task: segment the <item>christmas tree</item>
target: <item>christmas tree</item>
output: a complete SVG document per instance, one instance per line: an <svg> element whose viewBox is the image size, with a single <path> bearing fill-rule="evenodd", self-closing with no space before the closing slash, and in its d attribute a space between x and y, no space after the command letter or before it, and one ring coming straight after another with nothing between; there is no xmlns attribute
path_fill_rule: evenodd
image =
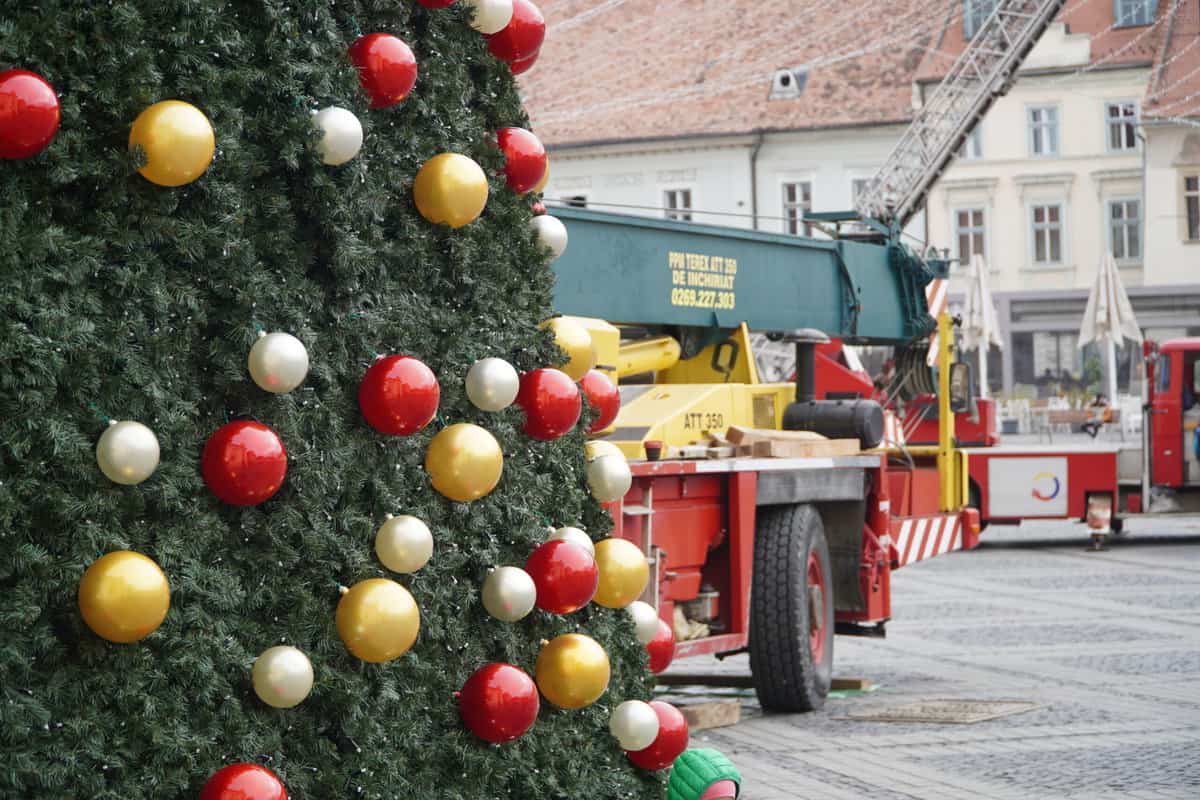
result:
<svg viewBox="0 0 1200 800"><path fill-rule="evenodd" d="M658 760L625 756L619 743L652 750L666 731L637 702L651 695L647 659L626 606L646 579L622 551L547 528L578 526L600 544L611 523L588 484L576 373L560 386L564 356L549 329L554 225L533 222L534 186L546 171L512 77L533 63L545 27L532 3L437 0L43 0L2 0L0 21L0 523L0 797L93 799L279 797L273 775L291 798L659 798L663 772L686 739L665 744ZM552 586L556 569L584 576L584 598L575 585ZM496 698L495 686L529 687L536 675L539 692Z"/></svg>

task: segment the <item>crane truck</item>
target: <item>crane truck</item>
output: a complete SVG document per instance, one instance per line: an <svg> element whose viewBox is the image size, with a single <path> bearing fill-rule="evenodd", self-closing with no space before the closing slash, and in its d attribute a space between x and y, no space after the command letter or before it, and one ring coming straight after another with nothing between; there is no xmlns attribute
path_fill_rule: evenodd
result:
<svg viewBox="0 0 1200 800"><path fill-rule="evenodd" d="M979 119L1011 84L1018 68L1063 4L1063 0L1000 0L944 81L917 112L909 129L852 212L807 215L829 238L809 238L567 208L554 210L568 228L571 246L556 262L556 312L574 317L591 331L599 367L619 381L622 407L613 427L599 435L629 458L634 483L625 497L611 504L615 534L641 546L652 567L646 598L670 624L679 609L703 634L678 643L677 656L747 652L760 705L771 711L806 711L822 706L832 680L833 635L883 636L891 613L890 576L895 569L977 544L982 525L979 509L1005 519L1004 492L1028 477L1036 484L1030 497L1054 495L1051 516L1084 518L1099 537L1111 533L1120 494L1116 453L1030 452L1006 448L957 446L955 420L979 419L967 365L953 361L953 322L947 314L930 315L926 287L948 277L948 260L913 252L900 233ZM936 442L909 446L894 435L894 408L883 408L846 344L890 344L916 384L928 384L937 426ZM678 448L733 427L811 432L858 443L854 453L808 453L799 457L675 458ZM751 330L795 347L795 384L761 382L751 348ZM1188 370L1195 386L1197 341L1160 349L1156 398L1174 398ZM1164 409L1153 430L1177 445L1181 415ZM932 335L937 343L934 370L924 357Z"/></svg>

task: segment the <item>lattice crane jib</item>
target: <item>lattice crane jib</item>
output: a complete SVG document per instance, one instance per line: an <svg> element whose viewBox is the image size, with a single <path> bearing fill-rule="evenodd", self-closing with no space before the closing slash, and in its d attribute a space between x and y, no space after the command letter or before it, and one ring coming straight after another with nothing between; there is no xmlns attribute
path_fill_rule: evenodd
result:
<svg viewBox="0 0 1200 800"><path fill-rule="evenodd" d="M856 210L863 218L879 220L898 231L923 207L928 193L974 128L997 98L1007 92L1018 69L1067 0L1000 0L941 82L917 112L913 121L888 159L858 198Z"/></svg>

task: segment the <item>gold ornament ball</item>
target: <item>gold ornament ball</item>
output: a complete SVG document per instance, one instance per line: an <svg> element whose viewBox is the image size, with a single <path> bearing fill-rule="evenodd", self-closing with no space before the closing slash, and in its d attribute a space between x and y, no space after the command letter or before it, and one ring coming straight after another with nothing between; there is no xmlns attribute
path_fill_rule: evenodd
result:
<svg viewBox="0 0 1200 800"><path fill-rule="evenodd" d="M403 515L388 518L378 530L375 540L375 547L378 558L389 570L399 573L414 573L427 564L433 553L433 538L427 525L421 520L413 516Z"/></svg>
<svg viewBox="0 0 1200 800"><path fill-rule="evenodd" d="M414 183L414 197L418 210L425 219L434 224L446 224L453 228L463 227L478 218L487 203L489 189L487 179L481 167L474 161L466 156L454 153L442 153L428 160L419 170Z"/></svg>
<svg viewBox="0 0 1200 800"><path fill-rule="evenodd" d="M123 485L136 485L148 479L159 464L160 450L157 438L151 429L141 423L132 421L112 422L101 436L96 447L97 463L104 475L114 482Z"/></svg>
<svg viewBox="0 0 1200 800"><path fill-rule="evenodd" d="M336 611L336 624L339 635L348 649L354 656L371 663L383 663L399 657L408 651L416 641L420 626L419 610L413 597L402 585L390 580L377 578L360 581L343 594Z"/></svg>
<svg viewBox="0 0 1200 800"><path fill-rule="evenodd" d="M307 698L313 686L314 676L312 665L307 656L297 648L288 646L276 646L266 650L255 660L252 670L252 681L255 692L264 703L276 708L292 708Z"/></svg>
<svg viewBox="0 0 1200 800"><path fill-rule="evenodd" d="M145 155L145 164L138 172L152 182L163 187L178 187L195 181L208 169L215 151L215 135L210 121L197 107L181 101L169 100L157 103L144 110L133 123L129 139L129 148L141 147Z"/></svg>
<svg viewBox="0 0 1200 800"><path fill-rule="evenodd" d="M445 428L432 439L426 454L425 466L431 477L434 489L450 499L459 502L472 502L490 493L499 482L503 468L503 455L497 440L486 430L473 424L459 423Z"/></svg>
<svg viewBox="0 0 1200 800"><path fill-rule="evenodd" d="M608 608L624 608L639 598L645 589L649 576L649 566L643 551L631 542L620 538L609 538L595 544L595 559L599 573L599 584L593 601Z"/></svg>
<svg viewBox="0 0 1200 800"><path fill-rule="evenodd" d="M568 356L567 363L553 365L568 375L572 381L579 381L595 366L596 356L592 339L588 330L575 320L563 317L556 317L542 323L541 327L548 329L554 334L556 343Z"/></svg>
<svg viewBox="0 0 1200 800"><path fill-rule="evenodd" d="M165 574L153 560L139 553L128 551L116 551L99 558L86 571L79 585L78 602L84 621L98 636L115 643L129 643L142 639L157 629L166 617L170 603L170 588Z"/></svg>
<svg viewBox="0 0 1200 800"><path fill-rule="evenodd" d="M587 465L587 481L594 497L601 503L614 502L623 498L632 486L632 472L626 460L608 454L598 457Z"/></svg>
<svg viewBox="0 0 1200 800"><path fill-rule="evenodd" d="M543 646L536 663L536 682L541 692L550 703L565 709L579 709L592 704L603 695L607 688L611 673L609 659L603 647L590 637L580 634L566 634L557 637Z"/></svg>
<svg viewBox="0 0 1200 800"><path fill-rule="evenodd" d="M603 440L593 440L587 442L585 446L585 460L590 463L600 456L613 455L624 461L626 459L623 452L619 447L611 442Z"/></svg>

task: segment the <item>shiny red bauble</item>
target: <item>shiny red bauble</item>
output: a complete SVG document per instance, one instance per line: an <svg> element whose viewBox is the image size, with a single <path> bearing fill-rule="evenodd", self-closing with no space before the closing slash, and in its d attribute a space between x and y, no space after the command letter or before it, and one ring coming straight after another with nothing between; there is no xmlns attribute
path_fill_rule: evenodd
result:
<svg viewBox="0 0 1200 800"><path fill-rule="evenodd" d="M598 411L598 416L588 428L588 433L596 433L609 427L615 420L620 410L620 396L618 388L606 374L597 370L589 370L584 376L580 384L590 407Z"/></svg>
<svg viewBox="0 0 1200 800"><path fill-rule="evenodd" d="M510 69L513 75L520 75L532 68L537 61L540 54L540 49L525 58L516 60L509 62Z"/></svg>
<svg viewBox="0 0 1200 800"><path fill-rule="evenodd" d="M655 770L667 768L687 749L689 738L688 724L683 714L676 707L661 701L652 701L648 704L654 709L659 719L659 734L651 745L643 750L627 752L627 756L634 765L647 770Z"/></svg>
<svg viewBox="0 0 1200 800"><path fill-rule="evenodd" d="M406 356L388 356L376 360L367 371L359 387L358 400L363 414L369 424L381 432L390 435L410 435L423 429L436 415L440 399L440 387L432 370L420 360Z"/></svg>
<svg viewBox="0 0 1200 800"><path fill-rule="evenodd" d="M526 413L525 433L538 440L549 441L560 437L570 431L578 422L582 409L581 393L578 386L562 371L551 368L543 368L522 374L516 402Z"/></svg>
<svg viewBox="0 0 1200 800"><path fill-rule="evenodd" d="M444 8L453 4L457 0L416 0L419 4L428 8Z"/></svg>
<svg viewBox="0 0 1200 800"><path fill-rule="evenodd" d="M536 56L545 36L545 20L538 7L528 0L513 0L513 18L505 28L488 38L488 46L491 53L498 58L511 64Z"/></svg>
<svg viewBox="0 0 1200 800"><path fill-rule="evenodd" d="M539 201L531 205L531 210L534 216L538 216L545 215L547 211L546 207L543 202Z"/></svg>
<svg viewBox="0 0 1200 800"><path fill-rule="evenodd" d="M199 800L287 800L288 796L285 787L278 777L268 769L254 764L241 763L227 766L213 775L201 790Z"/></svg>
<svg viewBox="0 0 1200 800"><path fill-rule="evenodd" d="M536 721L540 709L539 693L534 680L520 668L509 664L493 663L480 668L470 676L458 694L460 715L467 726L474 734L489 742L500 743L511 741L523 735Z"/></svg>
<svg viewBox="0 0 1200 800"><path fill-rule="evenodd" d="M369 98L371 109L381 109L393 106L404 100L415 85L418 73L417 63L411 48L402 40L388 33L372 33L358 38L350 47L349 54L351 61L359 71L360 81Z"/></svg>
<svg viewBox="0 0 1200 800"><path fill-rule="evenodd" d="M547 155L544 147L538 138L528 130L516 127L506 127L498 131L498 143L505 156L505 174L508 186L517 193L524 194L539 184L544 176L547 168Z"/></svg>
<svg viewBox="0 0 1200 800"><path fill-rule="evenodd" d="M671 625L664 620L660 620L658 630L653 639L645 645L649 656L649 667L652 673L658 674L665 670L672 662L675 654L676 646L675 636Z"/></svg>
<svg viewBox="0 0 1200 800"><path fill-rule="evenodd" d="M533 579L536 589L536 606L550 613L565 614L573 613L587 605L596 593L599 581L599 572L594 557L585 549L568 541L555 539L545 543L536 549L527 560L524 569Z"/></svg>
<svg viewBox="0 0 1200 800"><path fill-rule="evenodd" d="M242 420L230 423L220 428L209 438L202 453L201 468L203 479L214 494L224 502L238 506L251 506L261 504L275 495L282 486L287 470L287 455L283 442L274 430L258 422Z"/></svg>
<svg viewBox="0 0 1200 800"><path fill-rule="evenodd" d="M60 122L60 106L54 88L36 73L24 70L9 70L0 73L0 159L25 159L38 154L48 147L57 133Z"/></svg>

